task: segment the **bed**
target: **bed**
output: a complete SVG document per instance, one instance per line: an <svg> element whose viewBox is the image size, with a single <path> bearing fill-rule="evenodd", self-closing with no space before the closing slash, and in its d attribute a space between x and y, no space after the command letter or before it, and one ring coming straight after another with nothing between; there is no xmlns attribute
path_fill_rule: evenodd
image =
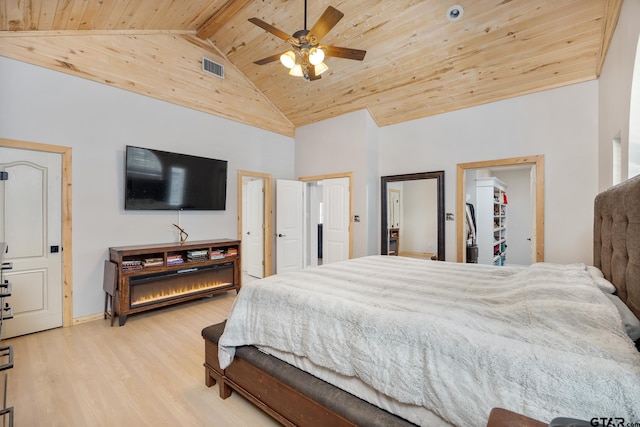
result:
<svg viewBox="0 0 640 427"><path fill-rule="evenodd" d="M205 328L205 383L210 386L218 382L223 399L236 390L285 425L431 425L485 425L491 408L500 407L546 422L558 416L588 419L607 416L640 421L640 354L632 341L640 326L632 321L640 315L640 178L632 179L596 196L594 212L594 265L537 263L527 268L508 268L418 260L400 257L372 256L271 277L243 286L226 323Z"/></svg>

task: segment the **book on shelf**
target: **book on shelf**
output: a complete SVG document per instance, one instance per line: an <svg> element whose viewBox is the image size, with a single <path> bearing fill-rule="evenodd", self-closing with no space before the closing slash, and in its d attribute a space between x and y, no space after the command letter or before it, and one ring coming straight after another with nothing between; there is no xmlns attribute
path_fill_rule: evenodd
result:
<svg viewBox="0 0 640 427"><path fill-rule="evenodd" d="M163 258L159 257L155 257L151 258L147 258L143 260L143 266L146 267L157 266L161 266L165 263L164 262Z"/></svg>
<svg viewBox="0 0 640 427"><path fill-rule="evenodd" d="M195 250L187 251L187 257L189 261L197 261L206 260L208 256L208 250L204 249L202 250Z"/></svg>
<svg viewBox="0 0 640 427"><path fill-rule="evenodd" d="M122 263L122 269L124 272L129 271L142 269L143 265L141 260L123 260Z"/></svg>
<svg viewBox="0 0 640 427"><path fill-rule="evenodd" d="M167 265L173 265L180 264L184 263L184 260L180 254L175 254L177 255L168 255L167 258Z"/></svg>

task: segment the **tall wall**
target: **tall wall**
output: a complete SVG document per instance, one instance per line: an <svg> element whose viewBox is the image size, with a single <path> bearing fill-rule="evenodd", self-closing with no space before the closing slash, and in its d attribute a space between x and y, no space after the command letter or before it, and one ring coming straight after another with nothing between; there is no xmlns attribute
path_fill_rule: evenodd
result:
<svg viewBox="0 0 640 427"><path fill-rule="evenodd" d="M622 178L627 179L631 89L634 70L634 63L640 35L640 2L636 0L623 2L619 19L604 64L599 80L599 125L598 154L598 189L601 191L611 186L613 181L613 169L612 140L619 135L622 148ZM633 117L636 122L640 121L640 117Z"/></svg>
<svg viewBox="0 0 640 427"><path fill-rule="evenodd" d="M380 175L441 170L445 170L445 211L456 213L456 164L462 163L543 154L545 159L545 260L555 262L591 261L592 202L596 193L597 81L591 81L413 121L380 129ZM456 260L456 238L455 221L446 221L446 260Z"/></svg>
<svg viewBox="0 0 640 427"><path fill-rule="evenodd" d="M73 318L100 313L104 302L102 287L102 261L108 258L108 247L114 246L177 241L176 229L171 225L179 221L189 234L189 240L237 237L237 170L245 170L272 174L274 178L293 178L293 139L277 134L98 83L0 57L0 138L72 147L73 285ZM126 144L228 160L227 210L223 212L200 212L124 211L124 149Z"/></svg>
<svg viewBox="0 0 640 427"><path fill-rule="evenodd" d="M545 156L545 260L555 262L591 262L592 204L597 188L598 82L592 81L582 83L377 129L376 144L378 148L378 176L445 170L445 212L455 213L456 195L456 165L462 163L541 154ZM365 110L299 128L296 134L296 176L350 170L354 171L356 194L368 194L369 186L375 185L379 194L379 180L365 179L369 169L365 140L366 132L372 130L363 125ZM446 257L448 261L456 261L456 233L454 220L445 225ZM377 194L377 236L367 235L367 241L380 240L380 208ZM360 246L353 256L369 254ZM362 237L364 229L356 237ZM379 242L375 253L379 254Z"/></svg>
<svg viewBox="0 0 640 427"><path fill-rule="evenodd" d="M378 230L379 200L378 192L379 186L377 132L375 125L366 111L358 111L324 121L297 128L295 140L295 177L312 176L353 171L353 214L358 216L360 220L353 223L353 257L359 257L379 252L379 241L370 234Z"/></svg>

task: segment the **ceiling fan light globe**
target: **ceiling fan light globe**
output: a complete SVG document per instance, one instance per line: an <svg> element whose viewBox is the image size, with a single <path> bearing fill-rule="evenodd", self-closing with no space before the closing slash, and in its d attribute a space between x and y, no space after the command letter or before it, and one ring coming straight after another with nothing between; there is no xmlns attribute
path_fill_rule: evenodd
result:
<svg viewBox="0 0 640 427"><path fill-rule="evenodd" d="M328 70L328 66L323 62L313 66L315 67L315 75L318 76Z"/></svg>
<svg viewBox="0 0 640 427"><path fill-rule="evenodd" d="M296 64L290 69L289 74L289 75L298 77L302 77L303 75L303 73L302 68L300 64Z"/></svg>
<svg viewBox="0 0 640 427"><path fill-rule="evenodd" d="M283 65L288 68L291 69L296 65L296 57L293 51L287 51L280 56L280 60Z"/></svg>
<svg viewBox="0 0 640 427"><path fill-rule="evenodd" d="M325 54L323 50L320 48L315 48L315 47L310 49L309 54L309 62L313 65L317 65L323 63L324 57L325 59Z"/></svg>

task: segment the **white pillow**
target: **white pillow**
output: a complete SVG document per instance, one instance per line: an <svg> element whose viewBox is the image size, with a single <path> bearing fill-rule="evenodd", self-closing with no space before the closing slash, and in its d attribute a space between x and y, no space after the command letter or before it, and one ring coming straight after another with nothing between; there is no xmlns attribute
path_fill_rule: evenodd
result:
<svg viewBox="0 0 640 427"><path fill-rule="evenodd" d="M586 266L587 270L591 275L593 278L600 277L604 277L604 275L600 269L594 266Z"/></svg>
<svg viewBox="0 0 640 427"><path fill-rule="evenodd" d="M594 281L598 287L601 291L607 294L612 294L616 292L616 289L614 285L603 277L597 277L592 279L594 280Z"/></svg>
<svg viewBox="0 0 640 427"><path fill-rule="evenodd" d="M606 294L609 298L616 307L621 316L623 325L629 337L634 341L640 340L640 321L634 314L619 297L615 296L616 295Z"/></svg>

